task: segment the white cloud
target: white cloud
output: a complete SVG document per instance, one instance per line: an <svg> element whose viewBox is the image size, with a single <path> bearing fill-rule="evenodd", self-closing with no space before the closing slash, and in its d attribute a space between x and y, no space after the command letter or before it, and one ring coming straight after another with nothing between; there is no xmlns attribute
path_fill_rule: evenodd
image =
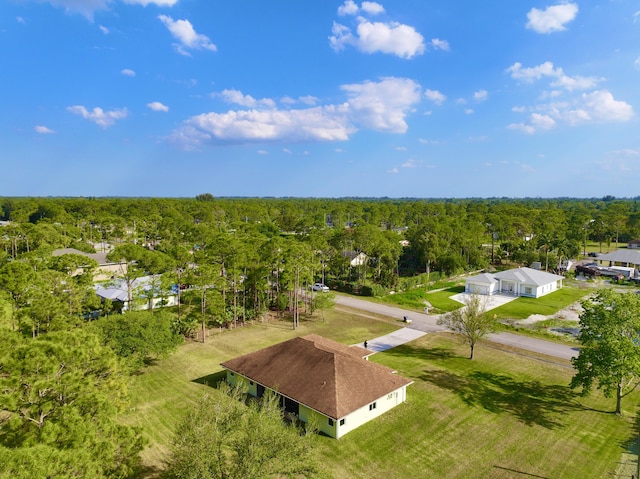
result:
<svg viewBox="0 0 640 479"><path fill-rule="evenodd" d="M449 43L445 40L437 39L439 38L435 38L431 40L430 45L436 50L440 50L449 51L450 49Z"/></svg>
<svg viewBox="0 0 640 479"><path fill-rule="evenodd" d="M636 69L640 70L640 56L636 58L634 62L634 65Z"/></svg>
<svg viewBox="0 0 640 479"><path fill-rule="evenodd" d="M555 88L563 88L567 91L592 89L605 79L604 78L586 77L580 75L572 76L566 75L561 67L556 68L552 62L548 61L534 67L523 68L522 64L517 62L510 66L506 71L511 74L512 78L524 81L530 83L535 80L539 80L545 77L550 77L556 79L549 85Z"/></svg>
<svg viewBox="0 0 640 479"><path fill-rule="evenodd" d="M283 148L282 151L287 154L291 155L292 153L292 151L291 150L287 148Z"/></svg>
<svg viewBox="0 0 640 479"><path fill-rule="evenodd" d="M357 15L361 11L368 14L372 15L376 15L384 13L384 7L380 4L376 2L366 1L362 2L361 7L358 6L357 3L352 0L346 0L338 9L338 16Z"/></svg>
<svg viewBox="0 0 640 479"><path fill-rule="evenodd" d="M55 133L55 131L45 126L41 125L36 125L34 128L35 131L40 134L51 134Z"/></svg>
<svg viewBox="0 0 640 479"><path fill-rule="evenodd" d="M348 104L351 120L363 126L378 131L383 131L395 133L404 133L408 127L404 119L412 106L420 101L420 84L410 79L389 77L377 82L367 82L359 84L343 85L342 90L347 92L349 96Z"/></svg>
<svg viewBox="0 0 640 479"><path fill-rule="evenodd" d="M258 142L303 141L317 142L326 141L345 141L360 128L366 128L378 131L394 133L404 133L408 127L405 121L406 116L420 99L420 87L414 80L399 78L385 78L377 82L343 85L341 88L349 98L341 104L286 110L271 108L266 109L230 110L225 113L209 112L189 118L173 134L171 139L188 149L200 144L225 142L238 143ZM248 97L241 95L244 100Z"/></svg>
<svg viewBox="0 0 640 479"><path fill-rule="evenodd" d="M169 107L157 101L153 101L155 102L146 103L148 104L146 106L150 109L154 111L161 112L167 112L169 111Z"/></svg>
<svg viewBox="0 0 640 479"><path fill-rule="evenodd" d="M407 151L407 148L404 146L398 146L394 148L397 151L403 151L401 152Z"/></svg>
<svg viewBox="0 0 640 479"><path fill-rule="evenodd" d="M633 107L624 101L616 100L608 90L598 90L588 93L584 93L567 101L546 103L534 106L540 113L532 112L527 123L514 123L507 126L511 129L515 129L530 134L543 130L549 130L556 127L559 121L573 127L590 122L600 123L623 122L631 120L634 115Z"/></svg>
<svg viewBox="0 0 640 479"><path fill-rule="evenodd" d="M48 3L55 7L63 8L67 14L71 14L78 13L92 20L95 12L102 10L108 10L110 5L116 2L114 0L38 0L41 2ZM152 4L162 7L170 7L176 4L179 0L122 0L127 4L137 4L145 6Z"/></svg>
<svg viewBox="0 0 640 479"><path fill-rule="evenodd" d="M402 58L411 58L424 52L426 48L424 37L411 26L393 21L383 22L379 21L373 22L363 16L356 16L361 10L363 14L374 15L384 13L384 7L376 2L363 2L361 7L351 0L347 0L337 11L340 16L350 15L355 16L354 22L355 32L350 27L337 22L333 23L332 34L329 38L330 44L334 50L339 51L350 45L363 53L382 53L395 55ZM448 42L434 38L432 42L433 48L448 49Z"/></svg>
<svg viewBox="0 0 640 479"><path fill-rule="evenodd" d="M214 96L218 96L222 98L227 102L236 104L247 107L266 107L271 108L275 107L275 103L272 99L266 98L258 100L249 95L245 95L240 91L232 89L226 89L219 93L215 93Z"/></svg>
<svg viewBox="0 0 640 479"><path fill-rule="evenodd" d="M470 115L474 113L474 110L469 108L465 108L467 109L464 109L464 113L468 115Z"/></svg>
<svg viewBox="0 0 640 479"><path fill-rule="evenodd" d="M386 23L378 22L370 22L361 18L356 29L355 37L349 28L335 22L330 39L331 46L336 50L342 50L346 45L350 45L363 52L371 54L377 52L396 55L401 58L411 58L424 52L425 48L424 38L413 27L395 22Z"/></svg>
<svg viewBox="0 0 640 479"><path fill-rule="evenodd" d="M268 155L268 151L263 149L259 149L261 150L257 150L257 153L260 155Z"/></svg>
<svg viewBox="0 0 640 479"><path fill-rule="evenodd" d="M216 52L217 48L206 35L198 34L188 20L174 20L170 17L166 15L159 15L158 18L168 29L174 38L181 42L178 44L173 44L177 52L183 55L190 55L186 49L194 49L199 50L204 49Z"/></svg>
<svg viewBox="0 0 640 479"><path fill-rule="evenodd" d="M562 75L562 69L555 70L552 62L547 61L535 67L523 68L521 63L517 62L505 70L510 73L513 79L519 79L528 82L534 81L546 76L558 77Z"/></svg>
<svg viewBox="0 0 640 479"><path fill-rule="evenodd" d="M531 124L534 128L538 130L542 129L545 130L552 129L556 124L555 120L549 116L536 113L532 113L530 120Z"/></svg>
<svg viewBox="0 0 640 479"><path fill-rule="evenodd" d="M385 11L384 7L380 4L376 2L367 1L363 1L361 5L361 10L371 15L377 15L385 12Z"/></svg>
<svg viewBox="0 0 640 479"><path fill-rule="evenodd" d="M359 9L358 5L352 0L346 0L343 5L341 5L338 9L338 15L342 16L349 15L355 15L358 13Z"/></svg>
<svg viewBox="0 0 640 479"><path fill-rule="evenodd" d="M111 126L118 120L128 117L128 111L126 108L120 109L116 109L109 111L105 111L101 108L97 107L90 111L89 111L83 106L79 105L77 106L71 106L67 108L69 112L80 115L85 119L91 121L104 128Z"/></svg>
<svg viewBox="0 0 640 479"><path fill-rule="evenodd" d="M522 123L512 123L507 126L508 129L511 129L520 131L527 134L534 134L536 130L535 129L534 127L528 124Z"/></svg>
<svg viewBox="0 0 640 479"><path fill-rule="evenodd" d="M475 92L474 93L474 99L478 102L482 102L487 100L488 96L488 92L485 90L480 90Z"/></svg>
<svg viewBox="0 0 640 479"><path fill-rule="evenodd" d="M20 24L26 24L26 23L23 17L19 16L16 17L16 22Z"/></svg>
<svg viewBox="0 0 640 479"><path fill-rule="evenodd" d="M540 10L536 8L532 8L527 15L528 21L525 27L539 33L545 34L565 30L565 25L574 20L578 12L578 5L574 3L564 3L559 5L549 6L544 10Z"/></svg>
<svg viewBox="0 0 640 479"><path fill-rule="evenodd" d="M126 69L122 69L120 73L123 75L131 77L135 77L136 76L136 72L134 70L128 69L124 68Z"/></svg>
<svg viewBox="0 0 640 479"><path fill-rule="evenodd" d="M425 97L437 105L441 105L446 100L446 96L439 91L435 90L427 89L425 92Z"/></svg>
<svg viewBox="0 0 640 479"><path fill-rule="evenodd" d="M401 165L401 167L406 168L415 168L419 166L419 162L413 159L408 159L406 162Z"/></svg>
<svg viewBox="0 0 640 479"><path fill-rule="evenodd" d="M96 11L107 10L109 6L115 0L39 0L48 3L55 7L63 8L67 14L72 14L77 13L82 15L91 20L93 19L93 15Z"/></svg>
<svg viewBox="0 0 640 479"><path fill-rule="evenodd" d="M398 168L396 167L394 167L386 171L389 173L394 174L398 174L399 172Z"/></svg>
<svg viewBox="0 0 640 479"><path fill-rule="evenodd" d="M551 84L552 87L561 87L565 89L570 91L577 90L586 90L591 89L595 87L605 79L601 78L589 77L584 77L579 75L572 77L562 74L558 79Z"/></svg>
<svg viewBox="0 0 640 479"><path fill-rule="evenodd" d="M111 32L110 31L108 28L101 25L99 25L99 28L103 34L107 35Z"/></svg>
<svg viewBox="0 0 640 479"><path fill-rule="evenodd" d="M581 94L582 104L577 111L581 113L578 117L578 121L583 119L594 120L600 122L622 122L629 121L634 115L633 109L630 105L623 101L617 101L609 91L603 90L597 90L593 92Z"/></svg>

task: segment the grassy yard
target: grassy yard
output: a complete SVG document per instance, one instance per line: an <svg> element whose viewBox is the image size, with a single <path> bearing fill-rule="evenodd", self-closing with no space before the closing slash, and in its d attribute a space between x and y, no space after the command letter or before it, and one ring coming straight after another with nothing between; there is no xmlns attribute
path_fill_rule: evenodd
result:
<svg viewBox="0 0 640 479"><path fill-rule="evenodd" d="M436 310L431 313L439 313L451 311L461 307L461 303L451 300L450 296L459 293L464 292L464 286L452 286L447 288L428 292L423 288L418 288L408 291L392 295L389 295L379 299L380 302L420 312L424 312L425 301L428 301Z"/></svg>
<svg viewBox="0 0 640 479"><path fill-rule="evenodd" d="M345 436L339 441L319 436L314 441L330 477L377 478L437 477L442 478L502 478L525 477L554 478L589 478L612 477L617 462L634 435L634 420L639 393L624 399L625 416L618 417L610 413L614 406L613 399L604 399L598 393L582 399L567 387L573 371L568 367L533 360L482 346L476 348L476 361L467 360L468 349L457 337L438 333L374 356L372 360L389 366L415 381L408 389L408 402ZM130 392L135 404L123 418L126 422L141 426L151 443L143 454L150 471L161 468L175 427L193 402L208 390L207 381L220 377L220 361L299 335L317 333L345 343L353 343L384 334L396 328L392 325L363 315L333 311L326 315L326 321L304 321L296 332L285 322L258 324L211 336L206 344L187 343L172 356L149 367L133 379Z"/></svg>
<svg viewBox="0 0 640 479"><path fill-rule="evenodd" d="M498 320L511 319L525 319L533 314L548 315L552 315L564 308L581 299L594 290L586 288L566 287L566 286L559 290L539 298L534 298L520 297L510 302L492 310L490 313L495 314Z"/></svg>

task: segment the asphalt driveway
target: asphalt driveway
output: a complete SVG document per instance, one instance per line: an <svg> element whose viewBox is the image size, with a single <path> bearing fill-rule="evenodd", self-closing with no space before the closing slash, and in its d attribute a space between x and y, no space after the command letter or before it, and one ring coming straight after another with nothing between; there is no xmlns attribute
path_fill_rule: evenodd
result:
<svg viewBox="0 0 640 479"><path fill-rule="evenodd" d="M368 340L369 350L382 351L416 339L427 333L442 332L448 330L437 324L438 316L415 312L392 306L375 303L349 296L337 295L335 304L396 318L400 321L406 316L411 322L406 327L388 335ZM488 335L486 340L492 342L565 360L577 357L579 352L578 348L563 344L515 334L502 332ZM503 295L494 295L495 300L499 301L504 300ZM412 333L404 330L416 330ZM516 297L507 297L512 299Z"/></svg>

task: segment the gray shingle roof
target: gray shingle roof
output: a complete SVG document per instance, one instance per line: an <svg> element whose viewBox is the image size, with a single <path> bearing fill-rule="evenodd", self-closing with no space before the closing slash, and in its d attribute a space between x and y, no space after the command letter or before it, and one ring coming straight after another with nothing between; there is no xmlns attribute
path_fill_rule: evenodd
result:
<svg viewBox="0 0 640 479"><path fill-rule="evenodd" d="M526 267L520 267L522 268L512 269L494 274L495 278L502 280L507 280L516 281L523 284L542 286L565 278L562 276L542 271Z"/></svg>
<svg viewBox="0 0 640 479"><path fill-rule="evenodd" d="M605 261L622 262L636 265L640 265L640 251L631 249L620 249L622 250L617 250L610 253L599 255L596 259L599 261Z"/></svg>

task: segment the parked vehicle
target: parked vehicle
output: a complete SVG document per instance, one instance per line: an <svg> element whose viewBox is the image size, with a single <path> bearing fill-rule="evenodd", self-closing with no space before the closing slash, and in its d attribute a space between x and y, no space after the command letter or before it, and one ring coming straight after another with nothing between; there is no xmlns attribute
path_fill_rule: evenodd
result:
<svg viewBox="0 0 640 479"><path fill-rule="evenodd" d="M316 283L312 285L311 288L313 291L328 292L330 291L329 287L322 283Z"/></svg>

